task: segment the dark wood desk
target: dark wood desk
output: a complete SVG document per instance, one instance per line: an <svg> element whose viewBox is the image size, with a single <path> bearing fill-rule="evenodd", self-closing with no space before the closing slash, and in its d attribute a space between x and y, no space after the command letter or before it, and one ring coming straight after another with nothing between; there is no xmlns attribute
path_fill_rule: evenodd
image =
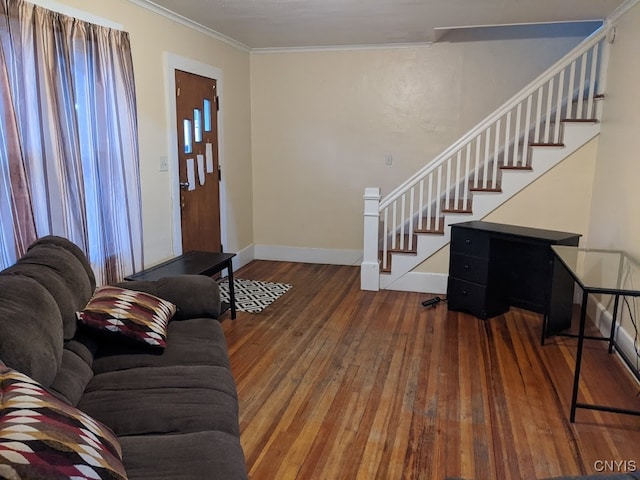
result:
<svg viewBox="0 0 640 480"><path fill-rule="evenodd" d="M128 281L137 280L157 280L164 277L179 275L202 275L211 276L227 268L228 276L231 316L232 320L236 318L236 310L233 277L232 258L237 254L233 253L218 253L198 251L191 251L162 263L124 278Z"/></svg>
<svg viewBox="0 0 640 480"><path fill-rule="evenodd" d="M546 230L479 221L471 221L451 225L450 263L447 294L448 308L455 311L466 311L483 320L507 312L511 305L544 314L542 339L570 327L573 301L573 280L564 268L556 268L550 245L577 246L581 235L573 233Z"/></svg>

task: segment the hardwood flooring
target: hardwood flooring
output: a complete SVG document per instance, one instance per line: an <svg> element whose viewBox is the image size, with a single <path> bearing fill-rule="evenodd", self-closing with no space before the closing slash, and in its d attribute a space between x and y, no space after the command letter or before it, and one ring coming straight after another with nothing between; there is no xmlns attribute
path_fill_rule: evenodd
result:
<svg viewBox="0 0 640 480"><path fill-rule="evenodd" d="M293 284L293 288L260 314L239 313L235 322L225 318L223 323L240 401L240 426L249 475L252 480L323 479L442 479L449 477L484 479L533 479L559 475L610 473L612 469L640 468L640 418L579 409L575 425L568 421L576 339L557 337L540 346L541 315L518 309L485 322L469 315L448 311L444 301L430 309L420 305L429 295L393 291L361 292L358 267L255 261L236 272L236 277ZM580 399L640 410L640 388L615 356L607 355L604 342L586 341Z"/></svg>

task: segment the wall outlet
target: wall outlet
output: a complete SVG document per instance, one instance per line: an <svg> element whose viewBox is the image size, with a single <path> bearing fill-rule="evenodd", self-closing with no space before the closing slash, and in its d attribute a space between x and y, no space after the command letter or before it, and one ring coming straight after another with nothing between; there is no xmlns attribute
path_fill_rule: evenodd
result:
<svg viewBox="0 0 640 480"><path fill-rule="evenodd" d="M168 157L166 156L160 156L160 160L159 171L164 172L164 171L168 171Z"/></svg>
<svg viewBox="0 0 640 480"><path fill-rule="evenodd" d="M393 159L391 154L386 154L385 157L385 165L392 165L393 163Z"/></svg>

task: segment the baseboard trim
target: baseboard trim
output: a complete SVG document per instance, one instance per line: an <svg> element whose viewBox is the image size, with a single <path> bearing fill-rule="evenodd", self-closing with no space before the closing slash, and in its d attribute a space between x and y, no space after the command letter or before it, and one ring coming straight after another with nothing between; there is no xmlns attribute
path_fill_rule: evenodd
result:
<svg viewBox="0 0 640 480"><path fill-rule="evenodd" d="M255 259L255 247L253 244L245 248L236 252L236 256L232 259L232 263L234 271L236 271L244 266L248 264Z"/></svg>
<svg viewBox="0 0 640 480"><path fill-rule="evenodd" d="M446 294L448 274L440 274L424 272L409 272L385 288L385 289L400 291L425 293L442 294Z"/></svg>
<svg viewBox="0 0 640 480"><path fill-rule="evenodd" d="M285 261L292 262L322 264L338 265L359 266L362 261L362 251L358 250L323 249L281 246L255 245L254 249L255 259L260 260Z"/></svg>

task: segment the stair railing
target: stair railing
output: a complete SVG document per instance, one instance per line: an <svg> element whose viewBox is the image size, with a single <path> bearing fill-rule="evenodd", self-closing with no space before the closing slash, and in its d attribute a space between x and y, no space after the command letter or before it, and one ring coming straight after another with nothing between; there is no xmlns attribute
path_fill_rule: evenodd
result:
<svg viewBox="0 0 640 480"><path fill-rule="evenodd" d="M585 121L594 119L596 114L594 103L603 63L602 49L609 26L604 24L531 83L473 128L456 142L380 201L379 189L368 188L365 192L365 238L361 278L362 289L379 290L379 272L390 269L390 252L416 250L416 232L436 231L444 227L443 214L449 212L469 212L473 190L499 190L500 168L515 169L530 169L530 145L562 146L562 119Z"/></svg>

